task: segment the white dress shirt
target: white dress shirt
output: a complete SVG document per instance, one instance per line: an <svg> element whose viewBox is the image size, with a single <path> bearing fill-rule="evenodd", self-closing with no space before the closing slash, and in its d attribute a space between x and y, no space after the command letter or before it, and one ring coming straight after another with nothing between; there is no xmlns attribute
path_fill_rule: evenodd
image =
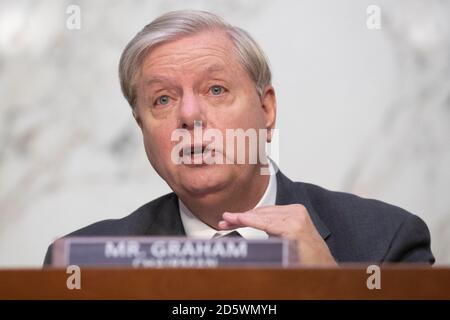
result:
<svg viewBox="0 0 450 320"><path fill-rule="evenodd" d="M225 235L235 230L226 230L218 231L201 221L185 206L183 202L179 198L179 207L180 215L187 237L206 239L212 239L216 234ZM264 194L255 207L271 205L275 205L276 201L277 187L276 177L274 167L269 158L270 175L269 182ZM246 239L268 239L268 234L264 231L249 227L235 229Z"/></svg>

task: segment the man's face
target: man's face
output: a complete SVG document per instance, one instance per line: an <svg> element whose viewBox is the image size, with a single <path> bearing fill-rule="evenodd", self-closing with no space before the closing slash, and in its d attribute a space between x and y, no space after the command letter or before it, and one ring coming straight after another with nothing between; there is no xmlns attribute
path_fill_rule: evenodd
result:
<svg viewBox="0 0 450 320"><path fill-rule="evenodd" d="M201 121L203 131L212 128L220 130L225 138L225 129L269 129L273 127L275 119L275 100L272 87L267 87L262 99L257 93L254 83L239 62L234 50L233 44L226 34L219 32L208 31L163 44L155 48L145 59L137 79L137 103L135 115L142 130L146 152L149 160L157 172L180 197L212 197L216 194L246 184L240 184L252 178L259 168L256 164L175 164L171 156L172 150L179 142L170 140L173 130L184 128L193 136L195 122ZM223 147L214 150L226 156L226 140Z"/></svg>

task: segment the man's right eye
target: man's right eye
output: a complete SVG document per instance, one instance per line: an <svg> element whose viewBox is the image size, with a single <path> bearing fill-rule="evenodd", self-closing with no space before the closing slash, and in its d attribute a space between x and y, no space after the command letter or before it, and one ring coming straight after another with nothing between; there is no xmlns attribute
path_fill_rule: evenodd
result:
<svg viewBox="0 0 450 320"><path fill-rule="evenodd" d="M155 102L155 105L166 105L168 104L170 99L169 96L165 95L158 97Z"/></svg>

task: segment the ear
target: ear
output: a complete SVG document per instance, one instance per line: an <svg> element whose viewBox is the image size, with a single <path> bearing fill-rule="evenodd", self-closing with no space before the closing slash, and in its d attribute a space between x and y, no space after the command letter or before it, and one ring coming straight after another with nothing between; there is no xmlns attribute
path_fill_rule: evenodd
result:
<svg viewBox="0 0 450 320"><path fill-rule="evenodd" d="M272 85L267 85L264 89L261 99L265 120L265 126L267 130L267 142L271 142L272 136L272 131L275 127L276 119L276 100L275 91Z"/></svg>

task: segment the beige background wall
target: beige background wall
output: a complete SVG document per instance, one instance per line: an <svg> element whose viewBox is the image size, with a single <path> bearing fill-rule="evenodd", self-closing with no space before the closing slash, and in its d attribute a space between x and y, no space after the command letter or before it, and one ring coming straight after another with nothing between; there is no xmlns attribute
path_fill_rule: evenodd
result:
<svg viewBox="0 0 450 320"><path fill-rule="evenodd" d="M280 167L292 179L315 183L331 189L346 191L396 204L422 217L431 228L434 252L440 264L450 262L450 145L450 1L413 0L409 1L275 1L271 0L225 1L56 1L2 1L0 5L0 267L39 266L49 243L56 238L88 224L102 219L122 217L148 201L170 190L147 163L139 131L119 90L117 66L122 49L135 33L154 18L166 11L184 8L204 9L215 12L254 35L266 52L271 62L278 99L278 127L280 131ZM81 30L70 30L66 28L67 5L77 4L81 10ZM382 11L381 30L368 30L366 8L372 4L378 5Z"/></svg>

